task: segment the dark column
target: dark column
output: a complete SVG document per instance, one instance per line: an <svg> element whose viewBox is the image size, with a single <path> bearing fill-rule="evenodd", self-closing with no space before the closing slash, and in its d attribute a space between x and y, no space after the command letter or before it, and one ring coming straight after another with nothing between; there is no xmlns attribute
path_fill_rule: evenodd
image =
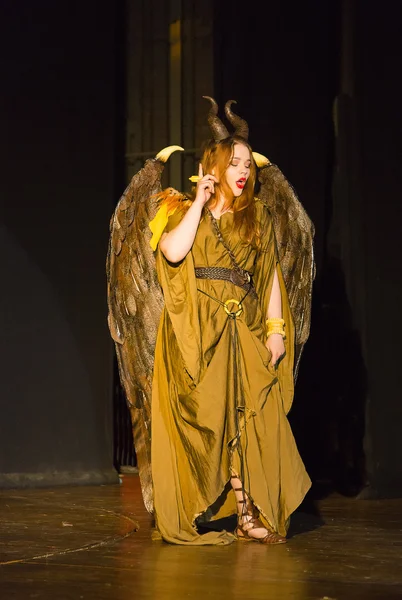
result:
<svg viewBox="0 0 402 600"><path fill-rule="evenodd" d="M402 242L401 177L402 87L400 75L402 71L402 39L400 33L402 18L401 2L391 1L380 7L377 3L360 1L356 2L355 38L356 42L356 79L361 161L362 207L360 218L364 227L365 244L361 251L365 253L366 271L366 347L368 387L365 444L369 487L365 495L373 496L402 495L402 452L401 435L402 421L401 360L402 320L400 314L402 302Z"/></svg>

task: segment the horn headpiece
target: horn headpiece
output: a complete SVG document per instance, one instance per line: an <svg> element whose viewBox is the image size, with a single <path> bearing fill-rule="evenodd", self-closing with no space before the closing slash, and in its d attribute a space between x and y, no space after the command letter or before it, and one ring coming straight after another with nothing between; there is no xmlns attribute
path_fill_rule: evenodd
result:
<svg viewBox="0 0 402 600"><path fill-rule="evenodd" d="M211 102L211 107L208 116L208 122L212 131L215 141L220 141L230 136L230 135L226 127L218 116L218 106L215 100L211 97L207 96L202 96Z"/></svg>
<svg viewBox="0 0 402 600"><path fill-rule="evenodd" d="M247 122L232 112L231 107L232 103L238 103L234 100L229 100L225 106L225 113L227 117L230 122L235 128L234 135L238 136L242 138L246 141L248 140L249 128Z"/></svg>

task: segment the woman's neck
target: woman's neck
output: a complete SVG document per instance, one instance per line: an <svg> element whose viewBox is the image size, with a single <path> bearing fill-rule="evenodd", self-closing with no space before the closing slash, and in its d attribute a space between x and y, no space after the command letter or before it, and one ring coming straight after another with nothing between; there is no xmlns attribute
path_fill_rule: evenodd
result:
<svg viewBox="0 0 402 600"><path fill-rule="evenodd" d="M226 198L222 195L218 197L220 198L215 199L214 203L210 206L210 210L214 218L218 219L224 214L227 212L233 213L233 200L232 202L228 208L225 208L226 200Z"/></svg>

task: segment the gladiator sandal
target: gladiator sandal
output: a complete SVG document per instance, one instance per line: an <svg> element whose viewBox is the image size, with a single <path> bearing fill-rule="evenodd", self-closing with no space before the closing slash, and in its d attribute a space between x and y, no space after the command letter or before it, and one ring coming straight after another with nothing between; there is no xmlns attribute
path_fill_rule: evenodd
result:
<svg viewBox="0 0 402 600"><path fill-rule="evenodd" d="M243 488L234 488L234 491L242 491L244 498L236 503L243 505L238 520L237 526L235 530L235 535L239 541L252 541L267 545L282 544L287 542L286 538L268 529L259 519L259 512L251 502ZM259 528L267 530L266 536L258 537L249 536L249 532ZM243 517L249 517L246 521Z"/></svg>

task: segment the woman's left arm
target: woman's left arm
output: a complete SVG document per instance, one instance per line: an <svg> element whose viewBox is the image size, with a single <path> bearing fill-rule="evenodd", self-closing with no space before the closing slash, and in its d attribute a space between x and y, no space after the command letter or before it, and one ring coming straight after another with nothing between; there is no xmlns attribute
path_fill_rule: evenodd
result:
<svg viewBox="0 0 402 600"><path fill-rule="evenodd" d="M277 271L275 268L274 276L268 308L267 319L278 318L282 318L282 304L281 291ZM282 335L273 332L267 339L266 346L270 351L272 355L271 366L275 366L278 361L285 353L285 348Z"/></svg>

